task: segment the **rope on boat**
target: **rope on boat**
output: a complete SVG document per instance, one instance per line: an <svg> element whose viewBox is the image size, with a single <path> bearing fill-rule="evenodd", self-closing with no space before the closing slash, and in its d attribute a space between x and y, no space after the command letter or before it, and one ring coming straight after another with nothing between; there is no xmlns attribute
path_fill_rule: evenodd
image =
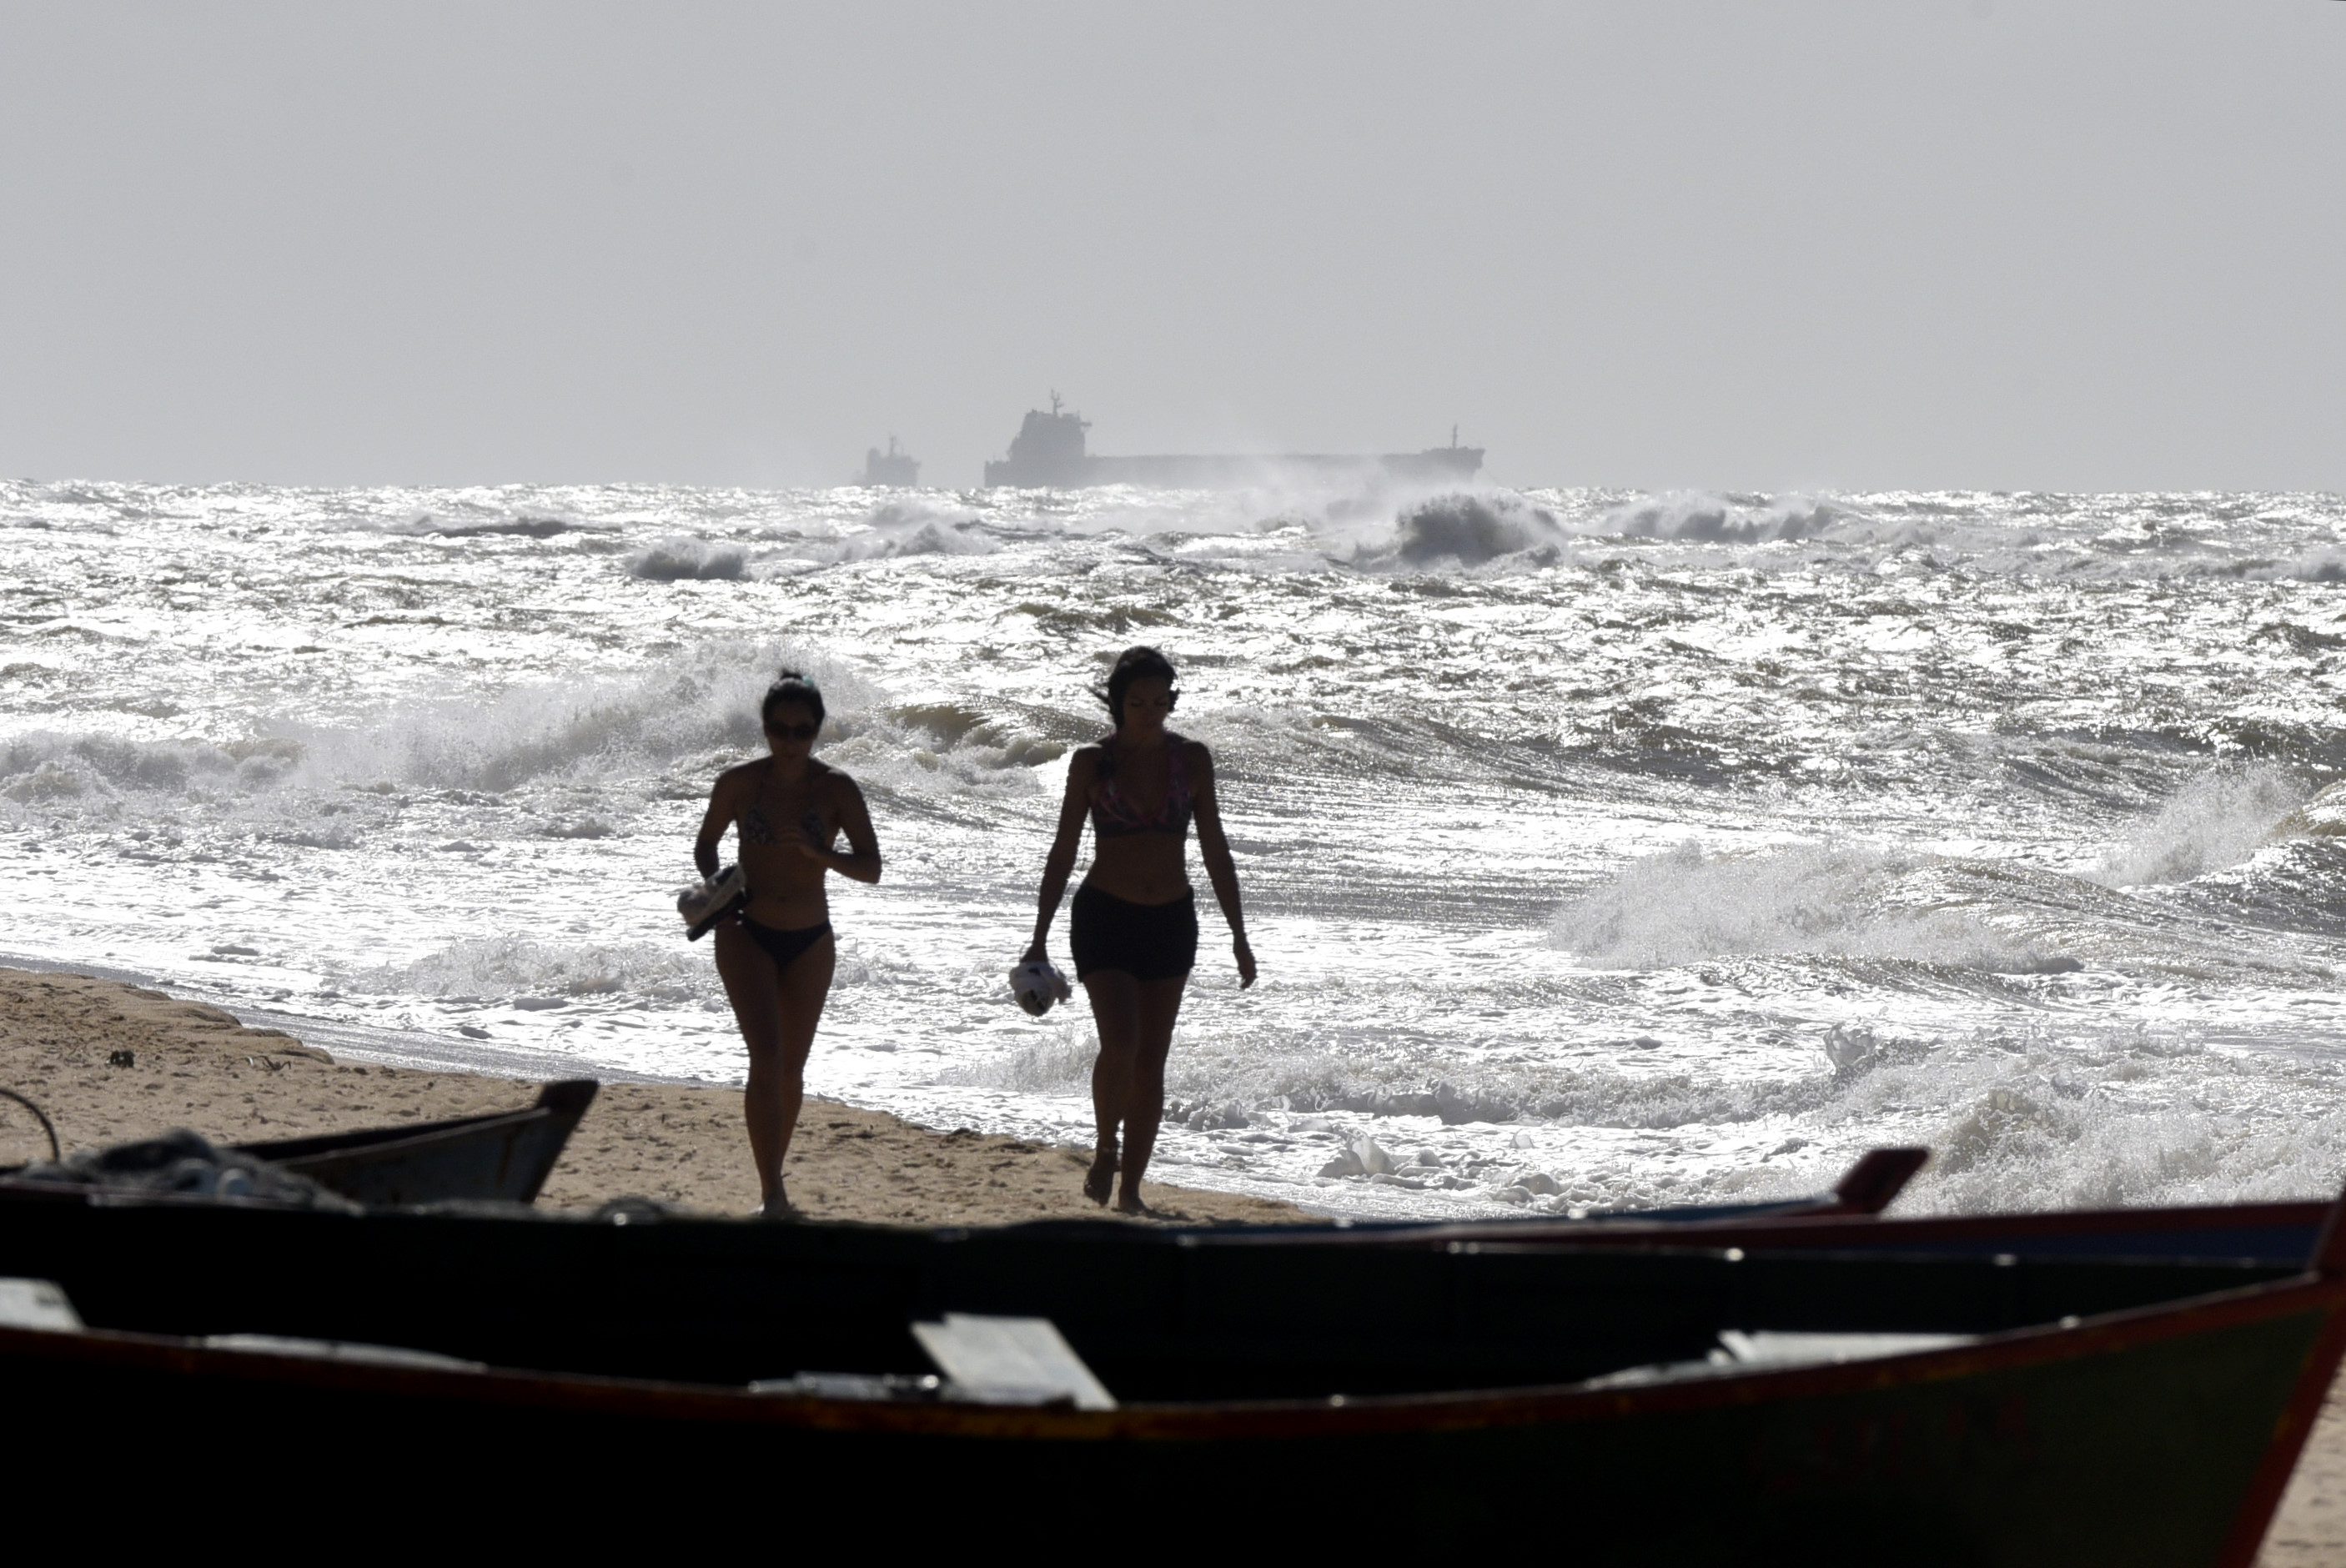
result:
<svg viewBox="0 0 2346 1568"><path fill-rule="evenodd" d="M38 1121L46 1136L51 1151L52 1163L61 1160L61 1146L54 1125L42 1108L28 1097L12 1089L0 1086L0 1095L15 1102L30 1111Z"/></svg>

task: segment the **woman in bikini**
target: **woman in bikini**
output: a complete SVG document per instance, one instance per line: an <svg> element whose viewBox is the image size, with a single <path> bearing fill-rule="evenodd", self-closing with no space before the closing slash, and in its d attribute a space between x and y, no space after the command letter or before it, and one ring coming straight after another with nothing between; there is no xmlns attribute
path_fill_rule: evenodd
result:
<svg viewBox="0 0 2346 1568"><path fill-rule="evenodd" d="M829 871L872 884L882 875L882 857L863 799L853 779L811 756L825 709L818 687L796 672L786 672L764 697L761 719L770 755L726 770L718 778L694 846L694 860L705 878L719 870L718 846L729 823L739 828L739 862L750 895L744 911L714 930L716 962L750 1054L744 1113L768 1218L793 1215L784 1189L783 1163L802 1101L802 1074L832 977L836 954L824 890ZM842 830L849 849L842 854L831 847Z"/></svg>
<svg viewBox="0 0 2346 1568"><path fill-rule="evenodd" d="M1199 929L1184 853L1192 816L1209 879L1231 931L1241 988L1253 984L1257 968L1244 932L1236 873L1219 817L1209 748L1166 729L1176 698L1174 668L1156 649L1135 647L1119 657L1107 685L1113 733L1072 758L1057 832L1043 873L1035 937L1025 959L1045 961L1046 939L1078 851L1086 814L1095 827L1095 860L1073 901L1070 943L1078 979L1087 991L1101 1045L1091 1079L1097 1129L1096 1155L1082 1190L1103 1205L1115 1191L1119 1210L1142 1213L1141 1183L1162 1116L1165 1065L1186 981L1195 961Z"/></svg>

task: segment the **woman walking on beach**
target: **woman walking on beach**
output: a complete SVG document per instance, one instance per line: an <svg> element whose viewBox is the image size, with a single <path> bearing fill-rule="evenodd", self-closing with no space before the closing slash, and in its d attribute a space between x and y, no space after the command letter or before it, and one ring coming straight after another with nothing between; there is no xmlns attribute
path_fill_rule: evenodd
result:
<svg viewBox="0 0 2346 1568"><path fill-rule="evenodd" d="M831 871L869 884L881 880L882 857L863 799L854 780L811 755L825 713L821 695L811 680L787 671L764 697L760 717L770 755L728 769L718 778L694 845L694 860L705 879L719 871L718 846L729 823L739 828L739 863L750 896L743 911L715 928L716 962L750 1054L744 1111L767 1218L794 1215L785 1192L783 1164L801 1104L803 1070L832 978L836 953L826 898L826 873ZM849 850L838 853L831 845L843 830Z"/></svg>
<svg viewBox="0 0 2346 1568"><path fill-rule="evenodd" d="M1045 867L1030 962L1045 961L1046 939L1078 851L1086 814L1095 829L1095 860L1073 901L1070 944L1078 979L1088 993L1101 1045L1091 1078L1098 1140L1083 1191L1104 1205L1114 1190L1120 1211L1142 1212L1141 1182L1162 1117L1166 1063L1184 987L1195 960L1199 930L1184 852L1193 815L1207 873L1231 931L1241 988L1253 984L1257 968L1244 932L1237 877L1219 815L1209 748L1165 728L1176 701L1174 667L1161 654L1142 646L1120 656L1107 684L1112 733L1072 758L1056 836Z"/></svg>

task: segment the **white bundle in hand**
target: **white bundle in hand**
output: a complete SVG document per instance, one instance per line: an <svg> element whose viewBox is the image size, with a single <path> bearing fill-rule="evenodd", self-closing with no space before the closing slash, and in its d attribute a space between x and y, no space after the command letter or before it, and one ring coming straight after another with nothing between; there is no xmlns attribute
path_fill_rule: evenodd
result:
<svg viewBox="0 0 2346 1568"><path fill-rule="evenodd" d="M746 906L749 895L746 881L738 865L723 866L715 875L680 890L677 897L677 911L686 922L688 940L697 941L719 921Z"/></svg>
<svg viewBox="0 0 2346 1568"><path fill-rule="evenodd" d="M1011 970L1009 979L1015 998L1025 1012L1038 1018L1049 1011L1054 1003L1067 1001L1071 995L1071 987L1062 972L1046 962L1026 962Z"/></svg>

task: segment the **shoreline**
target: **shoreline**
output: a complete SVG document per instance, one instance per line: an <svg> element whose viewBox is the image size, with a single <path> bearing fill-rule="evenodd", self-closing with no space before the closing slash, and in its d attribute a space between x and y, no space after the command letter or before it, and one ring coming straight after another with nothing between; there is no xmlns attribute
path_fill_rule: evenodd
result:
<svg viewBox="0 0 2346 1568"><path fill-rule="evenodd" d="M0 969L0 1084L31 1095L50 1115L67 1151L189 1126L219 1142L280 1137L513 1109L531 1103L534 1081L428 1064L406 1065L335 1054L277 1028L253 1026L226 1010L119 979L46 967ZM812 1217L917 1225L981 1225L1106 1214L1078 1192L1088 1151L962 1129L933 1132L888 1115L809 1097L788 1166L792 1199ZM539 1197L546 1207L585 1209L619 1196L645 1196L690 1211L745 1217L757 1201L737 1087L607 1078ZM2325 1568L2346 1560L2346 1377L2329 1394L2256 1563L2261 1568ZM1314 1223L1323 1217L1274 1200L1149 1184L1154 1219L1187 1223ZM45 1156L46 1145L29 1115L0 1101L0 1164ZM110 1065L111 1054L128 1050L131 1065Z"/></svg>
<svg viewBox="0 0 2346 1568"><path fill-rule="evenodd" d="M498 1080L536 1083L560 1077L594 1076L606 1084L623 1082L723 1087L703 1079L646 1074L578 1060L557 1053L513 1047L485 1050L465 1041L420 1030L388 1027L258 1005L224 993L211 992L184 977L170 979L124 967L64 962L35 954L0 951L0 975L66 976L106 983L209 1007L252 1029L278 1031L327 1051L340 1060Z"/></svg>
<svg viewBox="0 0 2346 1568"><path fill-rule="evenodd" d="M449 1065L388 1063L362 1047L340 1054L218 1007L121 980L56 969L0 969L0 1084L28 1095L48 1113L67 1152L189 1127L219 1143L284 1137L515 1109L531 1103L537 1081ZM1089 1151L964 1128L934 1132L886 1114L809 1096L786 1170L792 1201L811 1217L913 1225L980 1225L1105 1215L1078 1190ZM613 1198L636 1196L698 1213L746 1217L758 1205L738 1086L607 1075L539 1198L546 1207L590 1208ZM1323 1217L1275 1200L1150 1183L1145 1188L1155 1219L1184 1223L1321 1223ZM46 1156L46 1144L28 1115L0 1105L0 1164ZM550 1064L550 1076L582 1076L575 1064ZM127 1068L108 1062L123 1049L133 1058Z"/></svg>
<svg viewBox="0 0 2346 1568"><path fill-rule="evenodd" d="M250 1029L280 1032L330 1053L336 1061L448 1075L535 1084L557 1079L594 1077L605 1089L622 1084L741 1093L739 1080L647 1073L553 1051L498 1044L491 1047L445 1034L258 1005L240 996L205 987L199 977L164 976L122 966L80 963L0 949L0 972L72 977L104 982L211 1008ZM1374 1189L1337 1195L1352 1201L1339 1207L1322 1207L1316 1190L1297 1194L1296 1183L1280 1179L1225 1181L1169 1154L1161 1141L1152 1167L1164 1174L1147 1187L1215 1196L1203 1201L1250 1201L1294 1210L1298 1223L1324 1223L1341 1214L1375 1219L1426 1217L1380 1205ZM811 1093L808 1104L873 1115L918 1133L978 1132L1020 1143L1062 1147L1063 1129L979 1116L974 1125L963 1125L949 1105L935 1120L913 1120L920 1109L863 1107Z"/></svg>

